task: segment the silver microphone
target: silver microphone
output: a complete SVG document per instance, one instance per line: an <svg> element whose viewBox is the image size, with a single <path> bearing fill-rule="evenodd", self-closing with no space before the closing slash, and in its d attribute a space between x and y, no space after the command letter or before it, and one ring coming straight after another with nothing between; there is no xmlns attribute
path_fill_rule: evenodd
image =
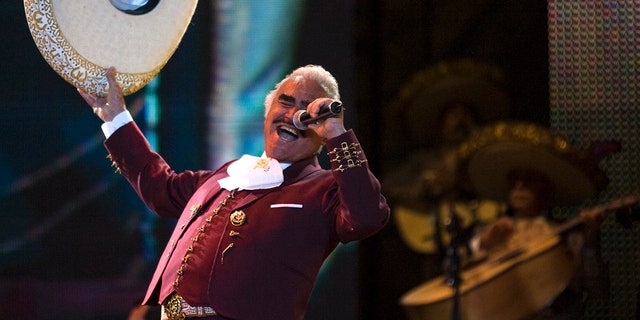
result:
<svg viewBox="0 0 640 320"><path fill-rule="evenodd" d="M294 114L293 119L293 123L296 128L300 130L306 130L308 129L307 125L314 122L328 118L334 116L338 114L342 111L342 106L341 102L335 101L327 106L323 106L319 111L317 117L312 118L310 114L305 111L307 110L299 110Z"/></svg>

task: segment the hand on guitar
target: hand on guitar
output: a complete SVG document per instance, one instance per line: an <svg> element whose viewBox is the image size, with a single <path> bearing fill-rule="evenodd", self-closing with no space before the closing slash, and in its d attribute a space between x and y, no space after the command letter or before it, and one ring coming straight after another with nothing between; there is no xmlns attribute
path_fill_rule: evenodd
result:
<svg viewBox="0 0 640 320"><path fill-rule="evenodd" d="M605 218L606 211L605 208L599 207L594 207L590 208L584 209L579 212L579 219L582 221L583 227L582 231L583 235L584 247L593 247L597 245L599 241L600 227Z"/></svg>
<svg viewBox="0 0 640 320"><path fill-rule="evenodd" d="M599 240L600 226L605 219L608 212L617 210L618 219L620 219L622 215L620 210L625 209L629 212L630 208L640 201L640 195L635 194L615 199L607 203L597 206L581 210L579 214L579 221L583 224L584 244L587 247L595 246ZM625 220L629 220L627 216Z"/></svg>
<svg viewBox="0 0 640 320"><path fill-rule="evenodd" d="M480 236L479 241L479 248L485 250L489 250L507 242L508 240L513 234L515 230L515 223L513 218L504 216L500 218L491 224L487 226Z"/></svg>

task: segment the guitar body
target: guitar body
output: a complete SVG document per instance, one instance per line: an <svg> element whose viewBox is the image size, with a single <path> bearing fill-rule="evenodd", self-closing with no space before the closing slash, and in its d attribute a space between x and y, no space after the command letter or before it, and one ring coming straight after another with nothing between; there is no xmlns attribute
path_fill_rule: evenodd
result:
<svg viewBox="0 0 640 320"><path fill-rule="evenodd" d="M559 237L554 236L534 244L526 250L508 252L491 256L487 261L461 272L459 319L464 320L508 320L521 319L534 314L544 308L567 287L576 271L574 260ZM405 294L400 301L409 318L413 320L432 319L450 319L453 313L454 289L445 282L445 276L440 276L417 287Z"/></svg>
<svg viewBox="0 0 640 320"><path fill-rule="evenodd" d="M496 252L479 263L463 270L460 275L458 320L510 320L523 319L535 314L551 303L569 284L576 273L576 260L562 240L565 233L583 223L583 218L579 216L555 227L552 235L537 241L527 242L524 247ZM439 276L413 289L401 297L400 303L411 320L452 319L455 294L454 289L446 283L446 276ZM608 211L628 208L640 202L640 194L636 194L616 199L608 203L585 210L592 215L603 214Z"/></svg>
<svg viewBox="0 0 640 320"><path fill-rule="evenodd" d="M486 224L496 219L505 209L504 205L495 201L483 200L481 201L461 201L450 203L443 201L430 210L416 210L406 206L399 205L395 208L393 216L395 220L400 235L405 244L413 250L420 253L431 254L438 253L439 248L438 243L449 243L451 240L449 233L443 231L440 236L438 230L446 230L448 222L452 209L460 220L461 227L464 229L475 223Z"/></svg>

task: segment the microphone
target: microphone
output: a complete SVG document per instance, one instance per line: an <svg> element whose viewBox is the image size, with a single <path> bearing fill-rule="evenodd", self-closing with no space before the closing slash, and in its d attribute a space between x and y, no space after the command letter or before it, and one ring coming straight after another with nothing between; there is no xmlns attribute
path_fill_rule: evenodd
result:
<svg viewBox="0 0 640 320"><path fill-rule="evenodd" d="M308 129L307 125L314 122L328 118L334 116L338 114L342 111L342 106L341 102L335 101L328 106L324 106L320 108L317 118L312 118L310 114L305 111L307 110L299 110L294 114L293 119L293 123L296 128L300 130L306 130Z"/></svg>

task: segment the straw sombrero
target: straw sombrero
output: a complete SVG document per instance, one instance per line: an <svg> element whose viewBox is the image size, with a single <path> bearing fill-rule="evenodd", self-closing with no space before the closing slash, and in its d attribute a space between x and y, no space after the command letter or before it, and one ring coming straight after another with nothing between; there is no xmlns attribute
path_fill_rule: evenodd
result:
<svg viewBox="0 0 640 320"><path fill-rule="evenodd" d="M439 117L445 108L453 103L463 103L471 107L477 116L479 122L484 123L508 118L511 110L511 100L506 89L504 75L501 69L487 62L470 59L460 59L458 60L444 61L426 68L415 74L411 80L401 88L396 98L390 107L392 132L399 135L394 141L404 141L408 140L413 144L420 147L428 146L439 139Z"/></svg>
<svg viewBox="0 0 640 320"><path fill-rule="evenodd" d="M35 43L44 58L59 75L71 84L87 92L102 96L106 94L108 86L104 75L108 67L115 66L117 70L116 79L122 87L125 95L132 94L143 87L156 76L175 51L185 32L197 5L197 0L150 0L137 10L117 9L114 4L136 3L141 1L118 0L24 0L24 8L29 28Z"/></svg>
<svg viewBox="0 0 640 320"><path fill-rule="evenodd" d="M547 176L553 185L555 192L552 205L557 206L570 206L597 196L606 186L608 181L604 173L598 166L599 159L592 157L593 153L576 150L562 135L552 133L549 129L536 124L523 122L498 122L483 128L461 145L460 149L461 165L467 178L479 196L500 201L506 201L509 190L507 176L512 170L528 168L533 169Z"/></svg>

